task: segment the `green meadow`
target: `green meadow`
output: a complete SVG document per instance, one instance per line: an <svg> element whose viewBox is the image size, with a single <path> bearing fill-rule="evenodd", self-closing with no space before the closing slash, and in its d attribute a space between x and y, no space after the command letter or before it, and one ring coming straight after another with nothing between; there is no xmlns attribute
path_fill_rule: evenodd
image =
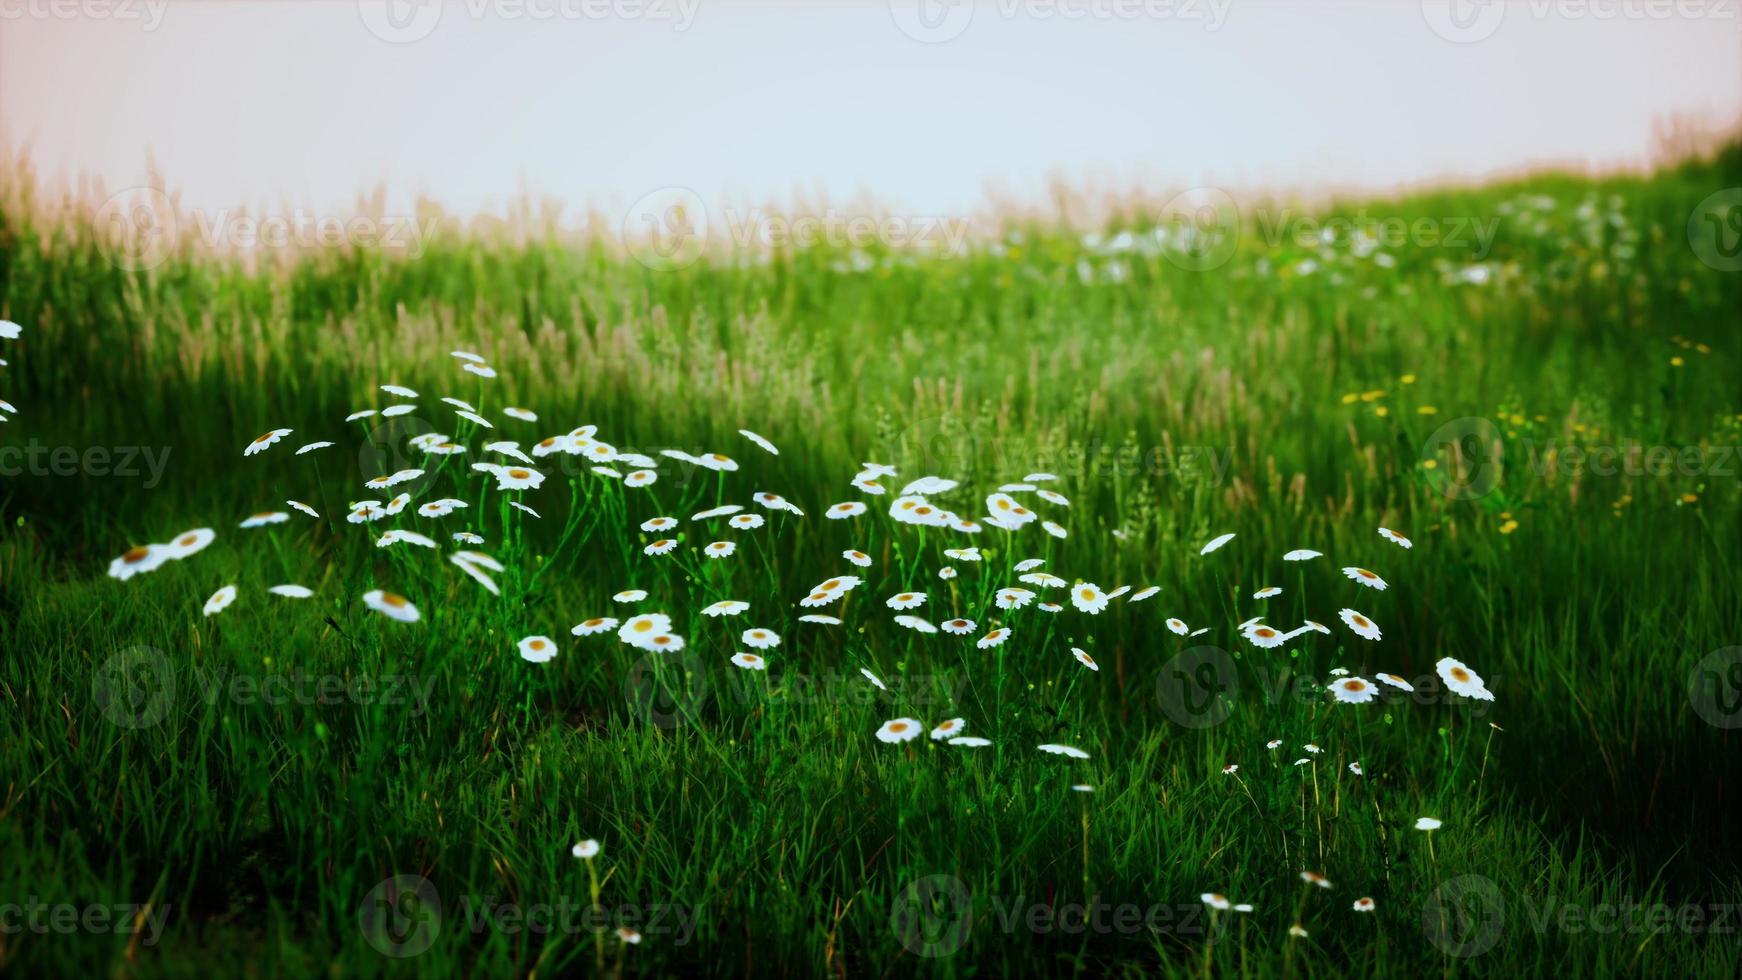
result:
<svg viewBox="0 0 1742 980"><path fill-rule="evenodd" d="M950 249L861 241L745 248L714 221L699 253L616 241L617 217L526 209L488 223L418 211L415 242L213 249L189 217L153 241L116 230L105 192L54 190L19 161L0 171L0 316L21 329L0 351L0 741L0 972L18 976L992 976L1734 976L1742 957L1742 593L1742 272L1742 146L1638 176L1542 175L1372 199L1063 198L1053 211L1003 215ZM657 613L680 649L648 649L577 624ZM113 563L202 527L211 545L120 579ZM917 505L955 516L928 524L894 506L912 480L958 481ZM541 485L515 490L473 464L537 471ZM1446 657L1478 677L1488 701L1446 681ZM988 522L1009 484L1027 524ZM529 464L484 445L512 440Z"/></svg>

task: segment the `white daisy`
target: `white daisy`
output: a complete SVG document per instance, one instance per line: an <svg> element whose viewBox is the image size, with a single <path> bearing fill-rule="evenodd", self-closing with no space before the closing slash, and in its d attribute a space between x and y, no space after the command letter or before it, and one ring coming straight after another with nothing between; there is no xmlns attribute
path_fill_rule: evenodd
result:
<svg viewBox="0 0 1742 980"><path fill-rule="evenodd" d="M749 652L737 652L729 659L732 663L744 669L762 671L766 670L767 663L763 657Z"/></svg>
<svg viewBox="0 0 1742 980"><path fill-rule="evenodd" d="M647 545L643 550L645 555L654 556L668 554L676 549L678 542L674 539L659 539Z"/></svg>
<svg viewBox="0 0 1742 980"><path fill-rule="evenodd" d="M1388 587L1386 582L1375 573L1366 569L1352 566L1343 568L1342 572L1351 580L1368 587L1380 591L1385 591Z"/></svg>
<svg viewBox="0 0 1742 980"><path fill-rule="evenodd" d="M920 722L911 718L897 718L885 722L875 734L878 739L886 743L899 743L908 741L919 735L923 728Z"/></svg>
<svg viewBox="0 0 1742 980"><path fill-rule="evenodd" d="M533 422L538 420L537 414L530 410L518 407L509 406L502 409L503 413L509 417L523 421Z"/></svg>
<svg viewBox="0 0 1742 980"><path fill-rule="evenodd" d="M1366 639L1376 641L1381 638L1381 632L1378 626L1362 614L1352 609L1345 608L1339 611L1339 615L1345 624L1360 636Z"/></svg>
<svg viewBox="0 0 1742 980"><path fill-rule="evenodd" d="M765 628L752 628L742 633L741 640L745 645L757 650L769 649L779 645L780 641L779 635Z"/></svg>
<svg viewBox="0 0 1742 980"><path fill-rule="evenodd" d="M521 639L518 644L518 649L521 657L529 662L536 663L544 663L555 657L558 651L554 642L545 636L534 635Z"/></svg>
<svg viewBox="0 0 1742 980"><path fill-rule="evenodd" d="M248 529L287 522L290 518L289 514L284 512L263 512L252 515L239 524L240 528Z"/></svg>
<svg viewBox="0 0 1742 980"><path fill-rule="evenodd" d="M613 600L620 603L633 603L642 601L646 599L648 594L645 590L635 589L629 589L618 592L613 596Z"/></svg>
<svg viewBox="0 0 1742 980"><path fill-rule="evenodd" d="M1045 563L1045 559L1035 558L1031 558L1020 561L1014 566L1014 570L1020 573L1027 572L1039 567Z"/></svg>
<svg viewBox="0 0 1742 980"><path fill-rule="evenodd" d="M999 628L989 632L976 641L976 648L981 649L988 649L996 647L1004 643L1010 636L1011 630L1007 628Z"/></svg>
<svg viewBox="0 0 1742 980"><path fill-rule="evenodd" d="M745 509L740 505L724 505L699 512L691 517L692 522L704 521L717 517L735 514Z"/></svg>
<svg viewBox="0 0 1742 980"><path fill-rule="evenodd" d="M622 478L624 485L633 488L649 487L657 481L658 475L656 471L649 469L633 470Z"/></svg>
<svg viewBox="0 0 1742 980"><path fill-rule="evenodd" d="M1276 648L1286 642L1286 636L1279 630L1261 623L1255 623L1245 628L1242 632L1244 637L1255 646L1264 649Z"/></svg>
<svg viewBox="0 0 1742 980"><path fill-rule="evenodd" d="M1322 556L1322 553L1311 549L1296 549L1288 552L1283 556L1283 560L1294 562L1303 561Z"/></svg>
<svg viewBox="0 0 1742 980"><path fill-rule="evenodd" d="M1088 753L1080 749L1064 744L1049 743L1037 746L1038 750L1051 754L1063 755L1075 759L1086 759L1090 757Z"/></svg>
<svg viewBox="0 0 1742 980"><path fill-rule="evenodd" d="M903 610L915 608L923 604L927 598L925 593L915 592L904 592L892 596L886 600L886 604L890 609Z"/></svg>
<svg viewBox="0 0 1742 980"><path fill-rule="evenodd" d="M871 671L867 668L862 668L859 669L862 676L877 689L887 691L885 684Z"/></svg>
<svg viewBox="0 0 1742 980"><path fill-rule="evenodd" d="M1413 548L1413 543L1409 538L1399 533L1383 527L1378 528L1378 534L1385 539L1406 549Z"/></svg>
<svg viewBox="0 0 1742 980"><path fill-rule="evenodd" d="M948 739L958 736L967 727L964 719L958 717L949 719L940 723L931 730L930 738L935 741Z"/></svg>
<svg viewBox="0 0 1742 980"><path fill-rule="evenodd" d="M271 430L255 439L244 448L244 456L251 456L262 452L293 432L293 429L282 428Z"/></svg>
<svg viewBox="0 0 1742 980"><path fill-rule="evenodd" d="M1352 704L1363 704L1372 701L1378 692L1375 685L1359 677L1345 677L1327 686L1338 702Z"/></svg>
<svg viewBox="0 0 1742 980"><path fill-rule="evenodd" d="M1169 630L1177 635L1186 635L1189 631L1189 626L1183 621L1177 618L1170 618L1166 620L1166 625Z"/></svg>
<svg viewBox="0 0 1742 980"><path fill-rule="evenodd" d="M773 455L779 455L779 450L768 440L762 436L747 429L739 429L739 434L743 436L767 452Z"/></svg>
<svg viewBox="0 0 1742 980"><path fill-rule="evenodd" d="M1081 612L1097 615L1105 609L1109 600L1106 594L1102 592L1098 585L1084 582L1074 586L1071 591L1071 602Z"/></svg>
<svg viewBox="0 0 1742 980"><path fill-rule="evenodd" d="M995 594L995 604L999 609L1010 610L1022 608L1034 600L1037 594L1027 589L1015 588L1005 588Z"/></svg>
<svg viewBox="0 0 1742 980"><path fill-rule="evenodd" d="M617 619L609 617L596 617L584 621L571 628L571 634L577 636L593 636L617 629L620 623Z"/></svg>
<svg viewBox="0 0 1742 980"><path fill-rule="evenodd" d="M1127 603L1135 603L1143 601L1157 594L1161 591L1161 587L1157 586L1148 586L1132 595Z"/></svg>
<svg viewBox="0 0 1742 980"><path fill-rule="evenodd" d="M1486 688L1484 680L1472 670L1458 660L1447 657L1439 660L1436 664L1436 669L1440 677L1453 692L1469 698L1486 701L1494 701L1496 697Z"/></svg>
<svg viewBox="0 0 1742 980"><path fill-rule="evenodd" d="M719 600L702 609L702 614L714 618L725 616L735 616L746 611L751 607L748 602L733 600Z"/></svg>
<svg viewBox="0 0 1742 980"><path fill-rule="evenodd" d="M312 590L304 586L293 584L283 584L269 587L268 592L275 595L288 598L304 599L311 598L314 594Z"/></svg>
<svg viewBox="0 0 1742 980"><path fill-rule="evenodd" d="M1200 551L1200 555L1206 555L1217 550L1233 539L1237 535L1234 533L1225 533L1214 538L1204 545Z"/></svg>
<svg viewBox="0 0 1742 980"><path fill-rule="evenodd" d="M976 622L970 620L958 618L945 621L939 625L943 631L954 635L964 635L974 632L977 628Z"/></svg>
<svg viewBox="0 0 1742 980"><path fill-rule="evenodd" d="M396 404L383 409L380 413L382 417L395 417L408 414L416 409L416 404Z"/></svg>
<svg viewBox="0 0 1742 980"><path fill-rule="evenodd" d="M404 542L427 548L433 549L437 548L437 542L419 533L407 530L395 529L386 532L376 541L377 547L387 547L400 542Z"/></svg>
<svg viewBox="0 0 1742 980"><path fill-rule="evenodd" d="M310 517L319 518L320 515L309 505L300 501L287 499L286 504L292 508Z"/></svg>
<svg viewBox="0 0 1742 980"><path fill-rule="evenodd" d="M754 529L762 527L765 522L761 515L753 514L739 514L729 519L728 523L731 527L739 529Z"/></svg>
<svg viewBox="0 0 1742 980"><path fill-rule="evenodd" d="M468 362L461 365L463 369L475 375L485 379L492 379L497 377L497 372L492 368L484 364L478 363Z"/></svg>
<svg viewBox="0 0 1742 980"><path fill-rule="evenodd" d="M851 563L859 567L870 567L872 563L870 556L860 551L850 549L842 552L842 557Z"/></svg>
<svg viewBox="0 0 1742 980"><path fill-rule="evenodd" d="M1090 655L1081 649L1076 647L1071 647L1071 653L1079 663L1089 668L1093 671L1099 672L1099 666Z"/></svg>
<svg viewBox="0 0 1742 980"><path fill-rule="evenodd" d="M203 609L203 614L208 617L221 612L235 601L238 593L235 585L226 585L215 592L205 603Z"/></svg>
<svg viewBox="0 0 1742 980"><path fill-rule="evenodd" d="M924 634L929 634L938 632L937 628L927 620L916 616L908 615L899 615L892 618L897 624Z"/></svg>
<svg viewBox="0 0 1742 980"><path fill-rule="evenodd" d="M991 744L990 740L982 737L972 736L959 736L947 739L947 744L952 746L977 748L989 746Z"/></svg>
<svg viewBox="0 0 1742 980"><path fill-rule="evenodd" d="M716 541L708 544L702 549L706 557L714 559L729 557L736 551L736 543L729 541Z"/></svg>
<svg viewBox="0 0 1742 980"><path fill-rule="evenodd" d="M815 614L808 614L797 617L799 622L806 623L829 625L841 625L843 621L839 618L825 615Z"/></svg>
<svg viewBox="0 0 1742 980"><path fill-rule="evenodd" d="M1380 672L1375 674L1376 679L1392 687L1408 692L1414 692L1413 685L1403 677L1393 674Z"/></svg>
<svg viewBox="0 0 1742 980"><path fill-rule="evenodd" d="M1040 587L1056 588L1068 585L1065 579L1047 572L1031 572L1018 577L1020 581Z"/></svg>
<svg viewBox="0 0 1742 980"><path fill-rule="evenodd" d="M1438 829L1443 826L1443 822L1437 818L1431 817L1419 817L1415 823L1415 829L1430 832Z"/></svg>
<svg viewBox="0 0 1742 980"><path fill-rule="evenodd" d="M535 518L541 519L541 515L534 509L517 501L508 501L509 506L513 508L528 514Z"/></svg>
<svg viewBox="0 0 1742 980"><path fill-rule="evenodd" d="M405 398L414 400L420 397L417 391L395 384L388 384L379 386L379 390L397 397Z"/></svg>
<svg viewBox="0 0 1742 980"><path fill-rule="evenodd" d="M1282 594L1283 590L1281 587L1263 587L1255 592L1252 597L1254 599L1265 599Z"/></svg>
<svg viewBox="0 0 1742 980"><path fill-rule="evenodd" d="M363 601L367 607L390 618L403 623L416 622L420 616L419 611L410 601L399 595L381 590L374 590L364 594Z"/></svg>
<svg viewBox="0 0 1742 980"><path fill-rule="evenodd" d="M1068 537L1068 532L1063 526L1053 521L1046 520L1041 522L1041 526L1044 531L1055 538L1064 539Z"/></svg>
<svg viewBox="0 0 1742 980"><path fill-rule="evenodd" d="M452 539L456 542L470 544L481 545L485 543L484 538L470 531L459 531L452 534Z"/></svg>
<svg viewBox="0 0 1742 980"><path fill-rule="evenodd" d="M328 441L317 441L301 446L295 451L295 455L301 455L321 449L333 446L335 443Z"/></svg>
<svg viewBox="0 0 1742 980"><path fill-rule="evenodd" d="M641 530L647 532L656 532L668 530L674 528L679 524L675 518L661 516L648 519L639 526Z"/></svg>
<svg viewBox="0 0 1742 980"><path fill-rule="evenodd" d="M200 528L183 532L171 540L167 545L158 546L167 550L169 558L178 560L187 558L203 550L215 540L215 532L208 528Z"/></svg>

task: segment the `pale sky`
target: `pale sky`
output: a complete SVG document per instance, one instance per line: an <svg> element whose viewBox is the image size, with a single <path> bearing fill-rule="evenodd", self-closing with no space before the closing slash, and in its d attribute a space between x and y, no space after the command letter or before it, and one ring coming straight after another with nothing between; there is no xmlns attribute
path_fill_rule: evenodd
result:
<svg viewBox="0 0 1742 980"><path fill-rule="evenodd" d="M1729 6L1678 0L1665 19L1645 0L1370 0L958 0L790 3L714 0L166 0L0 0L0 139L51 175L99 174L112 189L141 182L148 152L193 207L258 202L347 210L357 194L384 185L397 203L424 193L459 211L496 210L528 193L609 208L669 185L742 202L867 193L920 214L958 213L985 201L988 189L1039 201L1053 175L1087 187L1391 185L1447 177L1477 177L1542 162L1640 166L1652 147L1652 126L1678 114L1714 121L1742 119L1742 24Z"/></svg>

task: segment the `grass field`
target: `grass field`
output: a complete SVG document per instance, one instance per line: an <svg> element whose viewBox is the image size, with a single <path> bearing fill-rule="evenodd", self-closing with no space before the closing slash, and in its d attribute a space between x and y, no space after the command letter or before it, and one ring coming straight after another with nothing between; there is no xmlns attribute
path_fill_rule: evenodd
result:
<svg viewBox="0 0 1742 980"><path fill-rule="evenodd" d="M1742 185L1742 150L1642 177L1555 176L1311 207L1249 201L1234 223L1172 221L1154 201L1095 208L1095 234L1057 216L1016 218L959 252L826 245L651 263L529 212L490 227L440 226L411 257L375 247L301 248L245 260L179 247L145 261L105 236L100 196L53 196L20 164L0 176L0 315L21 329L0 345L0 527L0 969L17 976L742 975L1736 975L1742 895L1736 812L1742 749L1740 275L1729 268L1740 211L1709 196ZM588 619L668 613L674 653L569 631ZM199 527L216 531L211 546L120 581L117 556ZM885 600L908 591L928 597L907 616L974 622L966 636L902 626ZM1066 533L987 523L1001 485L1028 482L1008 498ZM1408 230L1379 246L1318 222L1338 214ZM1493 701L1456 693L1440 676L1444 657L1480 675ZM550 438L559 451L519 464L483 444ZM961 481L905 512L891 504L925 475ZM731 661L757 628L780 636L756 671ZM422 615L401 623L364 601L375 589L403 595ZM537 489L507 490L478 461L543 473ZM352 504L403 493L405 509L353 523ZM868 461L894 466L877 495L853 483ZM1344 704L1326 690L1358 676L1373 701ZM1083 612L1083 584L1133 590ZM985 746L926 737L951 718ZM977 526L913 523L930 504ZM691 516L730 503L761 523ZM364 482L406 468L424 473L388 490ZM481 354L497 377L470 374L454 350ZM521 655L529 636L561 651L542 663ZM502 570L448 560L461 549L487 553ZM417 509L442 498L468 505L436 519ZM1064 584L1018 580L1024 558ZM755 493L779 494L804 513L758 506ZM1342 568L1371 568L1389 587L1370 589ZM1340 609L1383 631L1365 640ZM880 739L897 718L917 739ZM253 455L256 436L293 430ZM233 605L202 611L229 584Z"/></svg>

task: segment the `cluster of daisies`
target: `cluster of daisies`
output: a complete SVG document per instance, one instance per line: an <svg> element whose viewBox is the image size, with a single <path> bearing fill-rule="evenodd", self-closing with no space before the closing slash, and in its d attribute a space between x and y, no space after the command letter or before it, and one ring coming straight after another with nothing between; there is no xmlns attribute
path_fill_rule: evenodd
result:
<svg viewBox="0 0 1742 980"><path fill-rule="evenodd" d="M482 434L485 441L468 468L509 498L505 505L536 520L542 515L526 500L547 482L542 466L555 454L578 458L589 474L634 489L651 487L660 479L660 459L605 442L590 424L522 446L521 442L495 437L498 423L467 401L446 395L439 400L454 412L460 437L430 430L407 441L430 462L369 477L362 487L375 495L348 503L345 521L373 530L376 524L439 521L474 509L469 500L447 495L414 502L451 456L475 456L465 437ZM1016 536L1032 525L1054 538L1068 537L1067 528L1038 509L1061 515L1072 502L1048 485L1059 479L1054 473L1034 472L983 497L983 512L964 514L936 501L958 492L960 481L931 474L900 483L896 466L867 461L848 483L863 498L889 497L886 514L894 524L938 529L971 538L991 527L1008 533L999 550L1016 547ZM1030 607L1043 614L1059 614L1069 605L1084 615L1099 616L1117 601L1135 605L1161 593L1161 586L1102 588L1099 584L1050 572L1043 557L1016 560L980 615L990 626L956 614L935 623L925 615L928 593L910 587L882 599L895 625L919 633L970 637L980 651L1001 647L1013 637L1012 614ZM670 615L658 610L630 614L590 616L570 628L571 636L585 638L614 634L620 643L654 654L685 650L686 638ZM136 545L110 563L109 574L121 581L195 554L213 543L215 531L199 527L162 544ZM448 563L493 595L505 566L480 549L487 541L476 529L451 530ZM886 720L874 733L884 743L901 744L928 732L935 741L962 748L989 746L990 740L965 734L966 720L955 717L930 725L909 716ZM799 623L838 627L844 621L824 610L843 601L866 581L843 570L795 598ZM743 670L762 671L783 638L772 626L754 625L741 631L730 662ZM1412 692L1413 686L1398 674L1378 673L1374 682L1338 669L1328 692L1337 703L1361 704L1375 699L1378 683ZM1292 628L1271 625L1260 615L1235 627L1244 640L1261 649L1275 649L1308 632L1331 634L1330 628L1310 620ZM639 521L638 528L654 538L641 549L646 561L664 561L680 548L679 518L662 514ZM346 423L403 416L419 409L419 392L395 383L378 387L394 403L349 414ZM751 532L763 527L768 519L740 504L723 504L690 515L691 525L722 520L732 531ZM417 623L421 613L407 597L379 588L360 597L367 608L399 623ZM1468 666L1448 658L1438 668L1449 689L1468 697L1493 700L1484 683ZM725 453L664 449L660 457L722 475L738 472L739 463ZM375 546L442 550L442 541L412 527L392 526L374 534ZM265 510L246 516L237 526L248 530L321 515L300 500L285 500L286 510ZM957 566L988 561L979 548L962 539L942 549L941 581L957 577ZM560 654L559 643L540 632L519 639L517 651L526 662L544 664ZM778 494L756 490L748 499L768 515L805 519L805 510ZM1381 629L1366 613L1343 607L1338 616L1346 628L1364 641L1380 641ZM830 521L854 522L871 512L865 498L830 504L820 514ZM243 457L261 457L294 433L275 427L243 446ZM707 559L726 559L737 553L737 541L703 535L694 549ZM1378 572L1350 565L1341 574L1362 588L1383 592L1391 587ZM745 616L752 608L748 601L724 598L700 610L715 619ZM462 369L484 381L497 376L484 358L468 351L454 351ZM238 599L234 584L221 587L203 606L205 616L218 615ZM868 551L849 547L840 557L854 572L876 564ZM288 582L267 590L282 599L307 599L315 594L305 586ZM512 406L500 409L502 424L538 422L535 411ZM1198 636L1211 629L1168 616L1167 629L1179 636ZM1046 744L1036 750L1079 760L1089 754L1071 745ZM738 430L758 450L778 457L780 449L755 431ZM649 599L646 590L628 589L612 597L619 604L634 606ZM1324 557L1318 550L1298 549L1282 555L1284 562L1303 563ZM1402 550L1414 547L1410 538L1382 526L1378 535ZM1209 556L1236 538L1229 532L1204 543L1198 555ZM1070 654L1088 671L1100 671L1089 652L1073 646ZM293 452L300 457L332 448L335 441L305 443ZM1279 597L1284 589L1270 585L1252 594L1255 601ZM867 682L887 692L882 679L862 667ZM1064 602L1045 598L1050 589Z"/></svg>

